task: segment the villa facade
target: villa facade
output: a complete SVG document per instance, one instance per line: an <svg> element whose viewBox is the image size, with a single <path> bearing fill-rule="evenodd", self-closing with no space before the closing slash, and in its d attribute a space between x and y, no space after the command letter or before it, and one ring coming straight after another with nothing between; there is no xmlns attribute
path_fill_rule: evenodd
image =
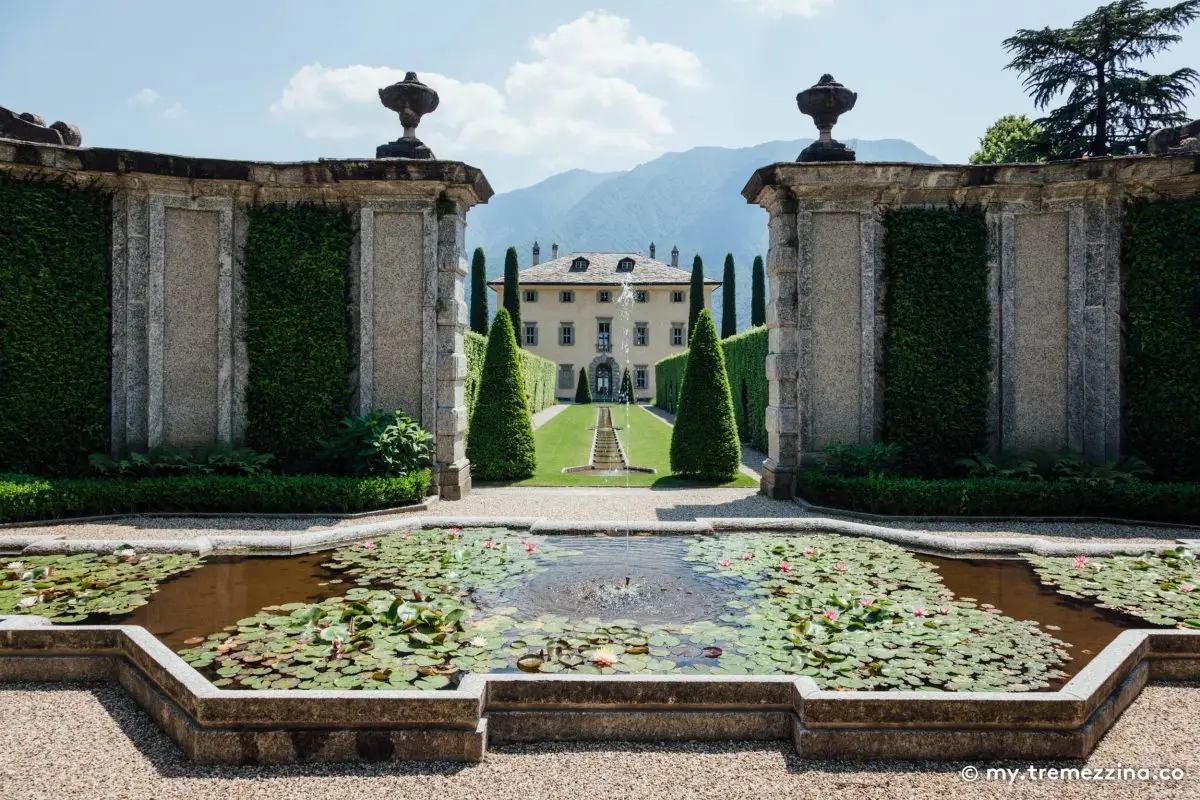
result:
<svg viewBox="0 0 1200 800"><path fill-rule="evenodd" d="M691 272L678 267L678 249L673 247L670 265L654 259L655 247L651 243L649 257L636 253L572 253L559 258L554 244L550 261L540 262L539 246L534 243L533 265L519 273L522 324L517 336L526 350L553 361L558 367L556 394L560 400L571 400L575 396L580 368L586 368L593 398L598 401L617 400L623 370L628 368L638 402L652 399L655 385L654 364L687 348ZM704 305L711 310L713 293L720 281L704 280ZM488 282L495 294L497 309L503 302L503 279Z"/></svg>

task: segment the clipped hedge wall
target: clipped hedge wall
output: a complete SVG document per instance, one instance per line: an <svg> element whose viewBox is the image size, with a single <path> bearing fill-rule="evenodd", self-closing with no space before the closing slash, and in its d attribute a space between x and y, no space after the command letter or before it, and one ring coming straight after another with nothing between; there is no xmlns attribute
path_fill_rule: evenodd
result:
<svg viewBox="0 0 1200 800"><path fill-rule="evenodd" d="M93 189L72 187L57 183L21 181L0 174L0 470L55 476L86 473L90 453L109 449L111 360L110 345L111 293L109 251L111 229L109 196Z"/></svg>
<svg viewBox="0 0 1200 800"><path fill-rule="evenodd" d="M767 327L756 327L722 340L722 344L740 440L765 453L767 446L765 415L768 397L768 385L765 373L765 364L768 348ZM662 360L655 365L655 405L671 414L676 412L679 392L687 360L687 351Z"/></svg>
<svg viewBox="0 0 1200 800"><path fill-rule="evenodd" d="M342 207L307 204L289 206L276 204L251 207L243 267L247 305L245 339L249 368L246 394L248 447L276 455L275 465L286 471L317 470L318 440L330 436L348 410L351 361L351 321L347 272L355 233L351 213Z"/></svg>
<svg viewBox="0 0 1200 800"><path fill-rule="evenodd" d="M1132 203L1127 211L1122 259L1127 276L1127 366L1125 376L1126 408L1126 452L1147 462L1155 471L1155 478L1200 480L1200 197L1190 199Z"/></svg>
<svg viewBox="0 0 1200 800"><path fill-rule="evenodd" d="M553 362L522 349L518 349L518 355L526 391L530 396L531 413L536 413L556 403L557 365ZM467 331L464 337L464 348L467 361L467 375L465 379L465 399L469 420L473 411L487 345L487 338L472 331Z"/></svg>
<svg viewBox="0 0 1200 800"><path fill-rule="evenodd" d="M952 207L943 209L901 208L886 212L885 260L887 329L884 347L885 374L883 440L900 445L901 469L933 477L947 473L958 458L983 450L986 446L989 360L989 310L987 290L987 230L982 207Z"/></svg>
<svg viewBox="0 0 1200 800"><path fill-rule="evenodd" d="M1064 481L1027 481L1008 479L940 479L843 477L813 469L797 472L797 495L812 504L860 512L887 515L970 516L1098 516L1161 522L1194 524L1200 517L1200 484L1132 482L1104 486Z"/></svg>
<svg viewBox="0 0 1200 800"><path fill-rule="evenodd" d="M351 478L307 475L156 477L137 480L108 479L0 481L0 522L111 514L184 512L193 513L346 513L415 504L427 495L432 478L429 468L398 477Z"/></svg>

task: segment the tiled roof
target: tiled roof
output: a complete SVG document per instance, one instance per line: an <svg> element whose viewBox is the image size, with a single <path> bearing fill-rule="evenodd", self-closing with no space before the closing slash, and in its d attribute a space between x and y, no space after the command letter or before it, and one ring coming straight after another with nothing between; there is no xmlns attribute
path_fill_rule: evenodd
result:
<svg viewBox="0 0 1200 800"><path fill-rule="evenodd" d="M689 284L691 277L691 272L638 254L628 253L572 253L519 271L519 281L520 285L543 284L575 284L588 285L621 284L627 276L631 284L659 285L668 284ZM618 272L617 266L620 261L627 258L633 259L634 265L632 272ZM571 271L571 265L577 258L584 258L589 262L586 271ZM707 277L704 282L706 286L718 286L721 282ZM502 278L489 281L489 286L502 286Z"/></svg>

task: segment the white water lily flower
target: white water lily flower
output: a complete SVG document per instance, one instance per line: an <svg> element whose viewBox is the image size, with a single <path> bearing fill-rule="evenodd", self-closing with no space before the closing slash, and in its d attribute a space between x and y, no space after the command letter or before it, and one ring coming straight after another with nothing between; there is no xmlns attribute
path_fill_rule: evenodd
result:
<svg viewBox="0 0 1200 800"><path fill-rule="evenodd" d="M114 555L123 558L131 558L136 555L136 551L131 547L120 547L114 550Z"/></svg>
<svg viewBox="0 0 1200 800"><path fill-rule="evenodd" d="M484 647L488 645L488 641L485 637L479 636L480 637L475 637L470 640L470 644L475 647Z"/></svg>
<svg viewBox="0 0 1200 800"><path fill-rule="evenodd" d="M33 579L33 572L28 570L21 574L21 580L29 581Z"/></svg>
<svg viewBox="0 0 1200 800"><path fill-rule="evenodd" d="M22 562L18 561L14 561L7 564L5 569L16 571L21 570L23 566Z"/></svg>
<svg viewBox="0 0 1200 800"><path fill-rule="evenodd" d="M444 576L446 579L453 580L459 577L459 573L455 572L447 572Z"/></svg>
<svg viewBox="0 0 1200 800"><path fill-rule="evenodd" d="M37 596L23 597L19 602L19 606L26 608L32 607L33 605L37 604L38 600Z"/></svg>

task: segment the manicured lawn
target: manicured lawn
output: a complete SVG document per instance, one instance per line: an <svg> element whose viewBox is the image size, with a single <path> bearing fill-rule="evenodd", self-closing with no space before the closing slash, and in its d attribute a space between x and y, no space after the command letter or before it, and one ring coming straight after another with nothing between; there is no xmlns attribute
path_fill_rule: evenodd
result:
<svg viewBox="0 0 1200 800"><path fill-rule="evenodd" d="M538 471L533 477L516 484L531 486L608 486L669 487L710 486L715 484L685 480L670 474L669 454L672 428L643 407L612 405L612 418L627 457L633 465L655 468L656 472L609 477L563 473L562 468L586 465L589 461L593 432L589 429L596 424L598 404L576 406L572 405L535 431L538 462ZM756 485L756 480L740 472L734 480L720 485L724 486L749 487Z"/></svg>

